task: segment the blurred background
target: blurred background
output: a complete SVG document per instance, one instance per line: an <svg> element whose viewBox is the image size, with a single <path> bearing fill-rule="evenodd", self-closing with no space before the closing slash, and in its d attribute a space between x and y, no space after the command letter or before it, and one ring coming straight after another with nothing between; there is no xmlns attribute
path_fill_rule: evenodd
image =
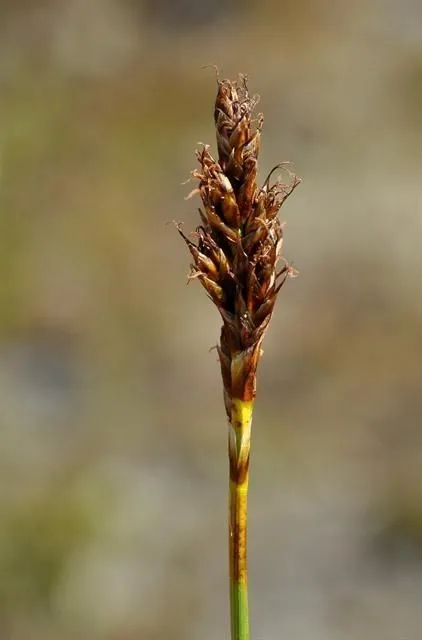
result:
<svg viewBox="0 0 422 640"><path fill-rule="evenodd" d="M216 88L214 71L201 66L217 64L225 78L244 71L265 115L260 179L279 161L291 160L304 181L283 209L286 256L301 273L282 289L260 367L252 452L249 541L252 636L255 640L416 640L422 636L422 187L422 6L418 0L358 0L354 3L307 0L303 2L219 0L1 0L0 15L0 640L199 640L228 638L226 559L227 434L215 345L221 321L197 283L185 287L190 257L169 220L182 220L187 230L197 225L196 200L183 200L194 185L181 185L195 166L194 150L198 141L214 143L212 113Z"/></svg>

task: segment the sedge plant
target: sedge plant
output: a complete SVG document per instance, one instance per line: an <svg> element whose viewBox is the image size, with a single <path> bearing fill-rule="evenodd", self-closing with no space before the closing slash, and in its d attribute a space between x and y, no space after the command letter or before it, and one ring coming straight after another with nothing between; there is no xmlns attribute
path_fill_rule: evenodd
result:
<svg viewBox="0 0 422 640"><path fill-rule="evenodd" d="M277 169L285 169L285 163L275 166L260 188L257 184L258 158L263 120L262 114L252 117L258 99L249 95L246 78L240 75L237 81L217 79L217 93L214 112L218 154L216 160L206 144L196 152L200 167L191 173L199 185L190 195L199 194L203 205L199 210L200 224L189 238L178 224L178 229L192 256L191 277L199 280L221 315L222 327L218 351L224 390L224 400L229 426L228 450L229 458L229 561L231 640L249 640L247 549L247 509L251 427L256 390L257 367L262 351L262 342L272 316L277 295L286 280L294 271L282 257L283 226L278 216L280 207L301 181L288 171L287 183L280 178L272 182L272 177Z"/></svg>

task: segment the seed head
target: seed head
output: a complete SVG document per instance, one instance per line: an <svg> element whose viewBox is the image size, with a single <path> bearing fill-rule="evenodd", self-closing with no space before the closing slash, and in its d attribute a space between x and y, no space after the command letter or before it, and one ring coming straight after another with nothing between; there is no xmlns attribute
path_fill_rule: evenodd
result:
<svg viewBox="0 0 422 640"><path fill-rule="evenodd" d="M237 81L219 80L214 112L219 160L214 159L207 144L196 152L200 167L191 174L198 180L198 186L193 193L199 193L203 206L199 211L201 222L190 240L178 224L178 229L193 257L191 278L198 278L221 314L223 322L218 350L223 380L226 410L230 419L232 399L253 400L255 396L257 367L263 338L270 321L277 295L288 276L293 275L293 270L281 257L283 227L278 217L278 212L282 204L298 185L301 180L288 171L283 163L272 170L260 189L257 185L258 158L263 118L261 113L254 120L253 112L258 100L249 95L245 76L240 76ZM272 185L270 181L275 169L284 169L289 177L288 184L278 179Z"/></svg>

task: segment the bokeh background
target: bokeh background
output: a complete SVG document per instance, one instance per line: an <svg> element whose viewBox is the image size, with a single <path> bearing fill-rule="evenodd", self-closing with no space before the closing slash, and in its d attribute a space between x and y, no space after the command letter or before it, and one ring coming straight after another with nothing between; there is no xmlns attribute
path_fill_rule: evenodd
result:
<svg viewBox="0 0 422 640"><path fill-rule="evenodd" d="M197 282L186 286L189 258L170 220L184 220L187 229L195 227L197 202L183 200L193 185L181 185L195 166L194 151L198 141L214 143L212 115L216 87L214 71L201 66L217 64L225 77L244 71L265 115L260 178L279 161L291 160L304 181L281 212L286 221L285 254L301 273L282 290L260 367L253 442L250 508L250 591L254 640L417 640L422 637L422 216L422 4L417 0L304 1L176 0L2 0L0 8L0 640L214 640L228 637L226 566L226 426L215 346L221 322Z"/></svg>

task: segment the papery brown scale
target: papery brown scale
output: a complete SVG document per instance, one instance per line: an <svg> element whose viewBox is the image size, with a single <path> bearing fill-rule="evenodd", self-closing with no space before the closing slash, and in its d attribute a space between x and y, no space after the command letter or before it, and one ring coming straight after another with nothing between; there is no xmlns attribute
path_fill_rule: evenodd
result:
<svg viewBox="0 0 422 640"><path fill-rule="evenodd" d="M232 227L239 228L240 218L240 214L238 204L231 184L228 178L222 175L221 175L219 180L220 200L220 204L224 220Z"/></svg>
<svg viewBox="0 0 422 640"><path fill-rule="evenodd" d="M246 304L240 287L238 286L236 293L235 304L235 315L239 318L243 317L244 314L248 312Z"/></svg>
<svg viewBox="0 0 422 640"><path fill-rule="evenodd" d="M212 229L213 229L219 232L229 241L233 243L238 244L239 240L238 234L221 220L217 213L211 209L207 209L206 213L208 221Z"/></svg>
<svg viewBox="0 0 422 640"><path fill-rule="evenodd" d="M255 398L256 392L256 373L260 352L260 342L240 353L233 355L231 365L231 387L232 397L247 401L251 401Z"/></svg>
<svg viewBox="0 0 422 640"><path fill-rule="evenodd" d="M212 279L216 279L218 272L216 267L214 263L211 259L201 252L199 248L181 231L180 227L178 227L178 231L181 236L185 242L195 262L195 267L200 271L205 271L207 275L211 277Z"/></svg>
<svg viewBox="0 0 422 640"><path fill-rule="evenodd" d="M225 354L231 354L240 350L241 347L240 342L238 329L236 321L233 321L233 324L224 322L223 327L222 326L220 345Z"/></svg>
<svg viewBox="0 0 422 640"><path fill-rule="evenodd" d="M221 110L217 111L216 110L215 119L216 130L217 136L219 136L225 140L229 143L230 136L232 132L233 128L233 119L229 118L227 114Z"/></svg>
<svg viewBox="0 0 422 640"><path fill-rule="evenodd" d="M219 311L221 315L224 322L224 326L232 331L236 331L236 319L234 314L234 310L233 308L233 312L231 312L224 308L220 308Z"/></svg>
<svg viewBox="0 0 422 640"><path fill-rule="evenodd" d="M257 263L256 271L258 279L262 283L269 283L271 277L274 272L275 267L276 259L275 255L270 255L270 251L269 249L267 255L260 257Z"/></svg>
<svg viewBox="0 0 422 640"><path fill-rule="evenodd" d="M256 302L262 302L265 298L268 293L268 291L272 285L270 281L263 279L260 284L258 288L258 290L256 294Z"/></svg>
<svg viewBox="0 0 422 640"><path fill-rule="evenodd" d="M248 142L249 136L249 124L247 116L245 114L237 124L230 137L229 142L231 147L235 147L237 148L242 147Z"/></svg>
<svg viewBox="0 0 422 640"><path fill-rule="evenodd" d="M199 279L209 295L215 304L220 305L224 304L224 293L222 287L218 284L202 273L199 273L198 276Z"/></svg>
<svg viewBox="0 0 422 640"><path fill-rule="evenodd" d="M229 165L230 157L232 150L229 143L228 138L221 135L217 135L217 142L219 158L219 161L223 169L223 170L227 170L227 166Z"/></svg>
<svg viewBox="0 0 422 640"><path fill-rule="evenodd" d="M233 153L233 157L234 171L236 172L236 176L239 180L243 180L244 171L243 162L243 158L242 149L239 147L234 147Z"/></svg>
<svg viewBox="0 0 422 640"><path fill-rule="evenodd" d="M273 294L268 296L268 297L258 308L255 312L253 318L256 326L259 327L265 319L273 310L276 298L273 291Z"/></svg>
<svg viewBox="0 0 422 640"><path fill-rule="evenodd" d="M263 242L268 234L268 230L264 223L259 224L261 225L257 225L256 229L252 231L246 236L243 238L242 242L244 249L247 253L253 253L254 249L258 243Z"/></svg>
<svg viewBox="0 0 422 640"><path fill-rule="evenodd" d="M226 164L226 171L230 176L232 180L237 182L237 184L241 183L242 178L243 174L243 167L239 163L238 159L240 155L232 148Z"/></svg>
<svg viewBox="0 0 422 640"><path fill-rule="evenodd" d="M226 175L230 175L227 170L227 168L230 163L230 158L233 154L233 149L229 141L231 130L227 129L219 135L217 131L217 138L220 137L224 142L224 153L219 153L219 164L221 168L226 174Z"/></svg>
<svg viewBox="0 0 422 640"><path fill-rule="evenodd" d="M209 233L204 226L201 225L196 228L196 234L198 238L198 247L201 252L210 257L214 260L214 257L211 246L209 240Z"/></svg>
<svg viewBox="0 0 422 640"><path fill-rule="evenodd" d="M272 317L272 312L271 312L260 322L259 326L257 325L256 335L256 339L263 338L270 322Z"/></svg>
<svg viewBox="0 0 422 640"><path fill-rule="evenodd" d="M256 299L255 310L259 307L266 298L270 296L270 294L274 287L275 278L273 272L271 275L271 279L266 279L262 277L262 274L259 274L258 279L258 287L256 293Z"/></svg>
<svg viewBox="0 0 422 640"><path fill-rule="evenodd" d="M257 130L248 142L244 149L245 160L251 157L257 159L259 154L260 148L260 137L261 135L260 130Z"/></svg>
<svg viewBox="0 0 422 640"><path fill-rule="evenodd" d="M233 117L233 105L237 103L238 98L236 89L230 81L226 80L222 80L218 82L218 89L215 106L216 110L220 109L221 110L229 115L229 117Z"/></svg>
<svg viewBox="0 0 422 640"><path fill-rule="evenodd" d="M249 254L251 254L254 246L258 240L256 234L256 230L249 233L245 236L243 236L242 241L242 245L245 251Z"/></svg>
<svg viewBox="0 0 422 640"><path fill-rule="evenodd" d="M247 295L246 304L247 308L250 313L253 311L255 304L256 298L259 288L259 284L256 276L255 269L255 264L250 264L248 271L247 282Z"/></svg>
<svg viewBox="0 0 422 640"><path fill-rule="evenodd" d="M233 272L237 280L239 281L240 277L247 272L249 261L248 255L244 251L239 240L239 245L235 254L233 258L233 262L232 266Z"/></svg>
<svg viewBox="0 0 422 640"><path fill-rule="evenodd" d="M217 93L214 111L214 119L216 126L219 119L223 115L231 119L232 117L231 103L227 96L227 92L225 88L222 84L219 84L218 92Z"/></svg>
<svg viewBox="0 0 422 640"><path fill-rule="evenodd" d="M188 247L195 261L195 265L198 270L205 273L209 277L213 280L216 280L218 276L218 269L212 259L211 259L204 254L191 242L187 241Z"/></svg>
<svg viewBox="0 0 422 640"><path fill-rule="evenodd" d="M256 189L257 161L253 158L248 158L244 163L244 181L240 188L237 196L242 219L244 222L249 218L255 197Z"/></svg>
<svg viewBox="0 0 422 640"><path fill-rule="evenodd" d="M220 207L223 195L223 190L222 192L221 186L217 180L211 179L201 187L201 194L204 203L208 207L213 209L216 213L220 213Z"/></svg>
<svg viewBox="0 0 422 640"><path fill-rule="evenodd" d="M254 341L253 332L252 334L253 329L249 321L240 321L240 327L239 331L240 335L240 342L242 350L243 350L250 346Z"/></svg>
<svg viewBox="0 0 422 640"><path fill-rule="evenodd" d="M228 139L229 139L232 131L234 122L233 117L229 115L225 109L220 108L215 111L215 124L217 132Z"/></svg>
<svg viewBox="0 0 422 640"><path fill-rule="evenodd" d="M226 223L232 228L238 229L240 224L240 214L238 206L234 197L229 194L225 194L222 198L221 204L222 216Z"/></svg>
<svg viewBox="0 0 422 640"><path fill-rule="evenodd" d="M200 252L196 260L196 266L208 276L212 281L218 281L219 271L217 267L212 260Z"/></svg>
<svg viewBox="0 0 422 640"><path fill-rule="evenodd" d="M199 238L199 246L202 252L206 253L213 261L217 265L219 265L219 248L214 239L208 230L206 230L202 227L198 227L197 231Z"/></svg>
<svg viewBox="0 0 422 640"><path fill-rule="evenodd" d="M208 252L214 263L214 264L218 266L219 273L221 277L226 276L230 273L230 266L227 258L222 248L218 246L214 239L210 236L204 233L201 238L201 240L206 247Z"/></svg>

